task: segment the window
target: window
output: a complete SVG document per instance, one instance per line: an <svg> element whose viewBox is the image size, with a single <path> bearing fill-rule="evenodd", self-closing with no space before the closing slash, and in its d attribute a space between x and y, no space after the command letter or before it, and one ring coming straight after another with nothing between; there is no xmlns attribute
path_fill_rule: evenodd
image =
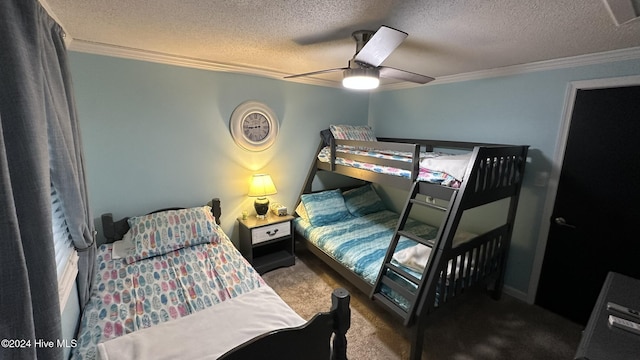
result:
<svg viewBox="0 0 640 360"><path fill-rule="evenodd" d="M70 294L78 272L77 262L78 260L78 255L72 244L71 236L66 221L61 199L60 199L56 190L52 183L51 188L52 216L52 222L53 238L55 251L60 307L62 312Z"/></svg>

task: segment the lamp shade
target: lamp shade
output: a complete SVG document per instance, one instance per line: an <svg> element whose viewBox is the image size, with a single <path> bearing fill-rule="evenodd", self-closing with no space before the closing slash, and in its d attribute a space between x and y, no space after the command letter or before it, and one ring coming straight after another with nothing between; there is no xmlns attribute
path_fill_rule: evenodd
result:
<svg viewBox="0 0 640 360"><path fill-rule="evenodd" d="M379 77L379 70L374 68L352 68L344 70L342 83L345 88L360 90L365 90L374 89L378 87L380 82Z"/></svg>
<svg viewBox="0 0 640 360"><path fill-rule="evenodd" d="M252 177L250 186L248 196L253 197L264 197L264 196L276 194L277 192L276 188L269 174L254 174Z"/></svg>

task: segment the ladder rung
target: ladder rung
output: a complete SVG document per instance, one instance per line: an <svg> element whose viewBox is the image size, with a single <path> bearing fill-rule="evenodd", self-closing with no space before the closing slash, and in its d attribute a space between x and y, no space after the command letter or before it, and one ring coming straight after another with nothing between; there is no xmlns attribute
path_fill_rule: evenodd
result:
<svg viewBox="0 0 640 360"><path fill-rule="evenodd" d="M408 314L404 309L381 293L375 293L373 297L375 300L379 301L384 304L387 308L391 309L394 313L406 321Z"/></svg>
<svg viewBox="0 0 640 360"><path fill-rule="evenodd" d="M433 239L425 239L407 231L399 230L398 233L400 235L422 244L431 247L433 247L435 243Z"/></svg>
<svg viewBox="0 0 640 360"><path fill-rule="evenodd" d="M396 273L405 278L417 286L420 284L420 279L414 276L403 269L391 263L389 263L385 264L385 266L392 271Z"/></svg>
<svg viewBox="0 0 640 360"><path fill-rule="evenodd" d="M382 284L386 285L396 292L401 296L411 303L415 302L415 294L399 284L396 281L385 275L384 274L381 280Z"/></svg>
<svg viewBox="0 0 640 360"><path fill-rule="evenodd" d="M447 211L449 209L446 207L440 206L435 204L420 200L416 199L410 199L409 201L414 204L432 208L443 211Z"/></svg>

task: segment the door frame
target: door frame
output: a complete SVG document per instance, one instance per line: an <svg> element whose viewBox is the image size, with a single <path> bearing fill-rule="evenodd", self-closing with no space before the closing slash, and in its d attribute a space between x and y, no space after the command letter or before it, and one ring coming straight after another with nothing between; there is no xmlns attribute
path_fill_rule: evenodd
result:
<svg viewBox="0 0 640 360"><path fill-rule="evenodd" d="M633 86L640 86L640 75L577 81L569 83L565 95L565 101L562 116L562 120L556 141L555 149L544 204L539 233L529 285L527 296L527 302L531 304L535 303L536 296L546 248L550 227L549 220L553 214L560 176L562 168L575 100L578 90L602 89L607 88Z"/></svg>

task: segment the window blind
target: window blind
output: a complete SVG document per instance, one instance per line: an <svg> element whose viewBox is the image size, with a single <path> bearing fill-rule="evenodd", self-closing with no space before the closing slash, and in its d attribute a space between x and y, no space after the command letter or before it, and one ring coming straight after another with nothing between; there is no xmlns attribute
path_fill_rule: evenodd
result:
<svg viewBox="0 0 640 360"><path fill-rule="evenodd" d="M51 198L53 241L54 245L60 304L62 312L70 294L77 275L77 264L78 256L73 246L71 236L67 224L61 198L52 183L51 188Z"/></svg>

